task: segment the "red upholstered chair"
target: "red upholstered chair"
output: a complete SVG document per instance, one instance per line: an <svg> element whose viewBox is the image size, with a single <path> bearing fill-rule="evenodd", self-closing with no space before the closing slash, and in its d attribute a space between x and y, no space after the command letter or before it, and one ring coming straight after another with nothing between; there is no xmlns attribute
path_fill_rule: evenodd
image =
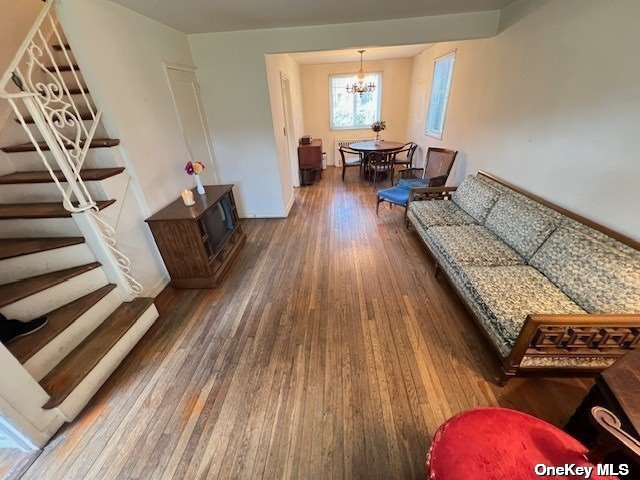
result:
<svg viewBox="0 0 640 480"><path fill-rule="evenodd" d="M579 442L561 430L539 419L518 411L500 408L476 408L456 415L443 424L436 433L430 448L427 461L427 480L539 480L543 478L564 479L574 479L579 478L570 474L544 477L536 473L536 466L542 464L549 466L563 466L568 463L583 467L592 467L611 450L602 445L611 445L605 442L591 452ZM620 430L617 418L605 409L596 407L593 412L602 432L619 441L619 445L638 455L640 443ZM610 480L619 478L615 476L599 476L595 467L590 480Z"/></svg>

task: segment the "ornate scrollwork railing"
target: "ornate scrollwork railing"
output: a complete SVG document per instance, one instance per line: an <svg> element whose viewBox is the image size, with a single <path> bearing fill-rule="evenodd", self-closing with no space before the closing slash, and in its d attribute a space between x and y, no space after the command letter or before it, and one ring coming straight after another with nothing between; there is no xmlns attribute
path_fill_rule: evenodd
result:
<svg viewBox="0 0 640 480"><path fill-rule="evenodd" d="M127 280L130 292L137 295L141 294L143 290L142 286L131 274L131 263L129 258L116 248L116 233L112 226L98 215L97 208L88 211L92 218L104 243L110 251L118 266L122 274Z"/></svg>
<svg viewBox="0 0 640 480"><path fill-rule="evenodd" d="M101 110L94 105L90 98L68 49L53 9L53 0L46 0L39 15L6 72L0 79L0 97L7 100L34 148L61 194L64 208L71 213L87 213L90 217L92 226L110 254L110 259L119 271L125 288L132 294L142 293L142 286L131 276L130 259L116 247L116 236L114 228L98 215L98 209L81 176L81 171L101 118ZM63 174L64 179L59 179L58 172ZM45 154L46 150L50 150L50 157ZM36 128L29 128L30 122Z"/></svg>

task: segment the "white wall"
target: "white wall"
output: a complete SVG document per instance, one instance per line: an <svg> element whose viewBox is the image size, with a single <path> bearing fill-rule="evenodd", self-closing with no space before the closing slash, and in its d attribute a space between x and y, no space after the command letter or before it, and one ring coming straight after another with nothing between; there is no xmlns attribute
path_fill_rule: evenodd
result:
<svg viewBox="0 0 640 480"><path fill-rule="evenodd" d="M43 5L40 0L1 0L0 5L0 19L4 19L0 31L0 77L8 69L20 46L34 22ZM0 132L4 129L6 122L11 120L12 110L8 101L0 99ZM0 175L12 172L15 170L9 156L0 151Z"/></svg>
<svg viewBox="0 0 640 480"><path fill-rule="evenodd" d="M180 196L181 189L194 187L193 179L185 174L183 167L188 157L164 74L162 62L193 65L187 36L177 31L106 0L93 0L89 2L77 0L63 0L59 9L62 23L94 98L104 110L104 122L110 136L121 139L123 159L132 178L125 190L116 217L119 242L133 261L134 274L145 286L146 294L154 293L166 283L166 271L144 220L151 213L157 211Z"/></svg>
<svg viewBox="0 0 640 480"><path fill-rule="evenodd" d="M190 35L189 39L196 64L199 70L203 93L216 143L221 172L226 182L239 184L239 210L246 216L280 216L285 214L287 190L283 192L280 176L267 81L265 54L312 50L329 50L359 46L377 46L428 43L457 39L481 38L494 35L497 30L499 11L473 13L349 24L256 30Z"/></svg>
<svg viewBox="0 0 640 480"><path fill-rule="evenodd" d="M299 186L299 177L297 165L297 148L288 153L289 146L284 135L285 116L281 83L281 74L286 75L289 79L293 125L289 126L292 144L297 144L297 139L304 134L305 126L302 102L301 72L300 67L291 56L284 54L266 55L266 63L269 92L280 176L280 184L282 190L286 216L293 204L293 186Z"/></svg>
<svg viewBox="0 0 640 480"><path fill-rule="evenodd" d="M638 54L640 46L640 4L636 2L604 2L597 0L560 0L547 3L493 38L484 40L439 44L415 58L412 82L411 116L408 135L424 147L431 145L453 148L461 151L453 182L457 183L467 174L486 170L527 189L562 206L640 241L640 137L640 65ZM442 141L424 135L424 127L434 58L457 48L452 88Z"/></svg>
<svg viewBox="0 0 640 480"><path fill-rule="evenodd" d="M358 139L373 138L376 134L369 128L362 129L330 130L329 85L329 76L334 74L357 73L360 67L358 63L341 63L301 66L304 109L306 121L307 132L315 138L321 138L327 155L329 164L335 164L335 155L334 140L339 139ZM364 72L382 72L382 94L381 119L387 122L387 130L381 133L381 138L397 141L405 141L407 124L411 75L413 59L408 58L388 60L364 62Z"/></svg>

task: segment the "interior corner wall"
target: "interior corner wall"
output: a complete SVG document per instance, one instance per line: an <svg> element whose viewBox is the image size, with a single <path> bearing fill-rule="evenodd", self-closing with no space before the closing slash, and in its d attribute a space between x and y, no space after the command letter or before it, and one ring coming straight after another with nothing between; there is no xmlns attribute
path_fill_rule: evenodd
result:
<svg viewBox="0 0 640 480"><path fill-rule="evenodd" d="M186 35L107 0L62 0L58 9L63 27L96 103L104 110L103 121L110 136L122 140L118 149L127 168L125 175L132 176L124 186L125 190L114 207L106 210L105 215L117 207L116 226L118 241L132 261L132 273L145 286L145 294L156 294L167 281L166 270L144 219L179 197L182 189L194 187L193 180L183 170L187 157L187 152L170 94L162 62L186 65L193 65L188 39Z"/></svg>
<svg viewBox="0 0 640 480"><path fill-rule="evenodd" d="M306 65L301 67L302 77L303 101L306 121L307 133L316 138L321 138L328 158L327 163L332 165L336 163L334 143L335 139L362 139L371 138L375 135L370 128L341 130L331 130L330 123L329 77L334 74L357 73L361 65L357 63L339 63L315 65ZM397 141L405 141L408 115L410 85L413 59L409 58L388 60L364 62L364 71L369 72L382 72L382 82L381 119L386 121L387 128L380 137Z"/></svg>
<svg viewBox="0 0 640 480"><path fill-rule="evenodd" d="M283 201L285 209L282 216L286 216L293 203L293 187L299 186L299 175L297 165L297 151L286 152L290 148L284 135L285 121L285 116L281 82L281 74L286 75L289 80L292 120L293 124L289 128L289 134L293 144L297 144L299 138L304 134L305 125L302 102L301 72L298 64L289 54L265 55L270 100L279 168L281 188L283 193Z"/></svg>
<svg viewBox="0 0 640 480"><path fill-rule="evenodd" d="M408 136L423 147L440 146L460 150L451 183L459 183L465 175L485 170L579 214L640 241L640 136L637 131L640 124L640 64L638 53L640 42L640 5L636 2L602 2L598 0L557 0L548 2L494 37L485 40L441 43L414 58ZM442 141L424 134L434 59L456 49L456 60Z"/></svg>
<svg viewBox="0 0 640 480"><path fill-rule="evenodd" d="M238 184L239 194L236 198L244 216L280 216L287 211L285 201L290 185L284 191L280 176L280 166L274 134L274 125L267 83L265 54L285 53L298 51L329 50L359 46L383 46L428 43L457 39L483 38L496 34L500 11L479 12L405 19L316 26L225 32L189 35L189 39L195 63L198 68L203 94L215 140L221 172L225 182Z"/></svg>

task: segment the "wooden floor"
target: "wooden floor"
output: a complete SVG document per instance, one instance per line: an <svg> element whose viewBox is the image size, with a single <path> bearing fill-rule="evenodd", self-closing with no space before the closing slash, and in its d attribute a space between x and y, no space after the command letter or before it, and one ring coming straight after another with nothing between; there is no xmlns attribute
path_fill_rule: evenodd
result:
<svg viewBox="0 0 640 480"><path fill-rule="evenodd" d="M401 479L424 478L425 454L435 431L443 421L462 410L483 405L499 405L521 409L561 426L579 402L592 381L573 379L515 379L502 389L495 384L498 368L491 349L447 284L434 278L434 269L420 242L403 228L402 209L385 206L375 215L375 194L371 185L358 182L352 170L343 184L336 169L329 168L320 184L299 189L289 219L248 220L243 224L249 240L220 288L200 291L165 290L156 301L162 316L75 422L63 428L26 473L24 479L213 479L256 478Z"/></svg>

